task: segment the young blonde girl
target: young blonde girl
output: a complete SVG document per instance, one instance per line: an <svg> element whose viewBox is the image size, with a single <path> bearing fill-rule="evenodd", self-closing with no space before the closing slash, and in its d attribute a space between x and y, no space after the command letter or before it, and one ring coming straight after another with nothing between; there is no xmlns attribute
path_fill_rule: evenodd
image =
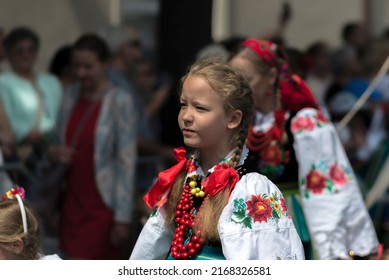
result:
<svg viewBox="0 0 389 280"><path fill-rule="evenodd" d="M29 204L24 199L24 189L20 187L15 187L3 195L0 202L0 260L26 260L49 259L61 259L56 255L48 256L44 256L41 254L40 233L38 221L33 212Z"/></svg>
<svg viewBox="0 0 389 280"><path fill-rule="evenodd" d="M183 148L175 149L178 164L159 174L157 182L144 198L147 204L155 210L145 225L132 252L131 259L304 259L302 245L284 202L283 196L276 186L265 177L255 173L251 173L245 168L244 161L248 152L244 144L250 122L253 116L253 107L252 92L245 78L230 66L210 61L199 61L194 64L182 79L182 88L180 94L181 109L178 118L188 152Z"/></svg>

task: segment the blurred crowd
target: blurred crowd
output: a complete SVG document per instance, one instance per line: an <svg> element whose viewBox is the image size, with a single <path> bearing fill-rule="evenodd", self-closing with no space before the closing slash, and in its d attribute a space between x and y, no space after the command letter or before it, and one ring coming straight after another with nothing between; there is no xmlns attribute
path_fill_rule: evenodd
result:
<svg viewBox="0 0 389 280"><path fill-rule="evenodd" d="M54 53L46 71L38 71L34 68L39 54L40 40L38 32L28 27L17 27L8 31L0 30L0 61L4 62L0 71L0 96L1 194L15 183L26 188L27 196L41 220L44 235L58 239L62 257L72 259L127 259L138 235L150 212L143 203L142 197L151 186L158 172L174 164L173 147L162 143L161 108L175 98L169 98L176 93L176 81L157 67L155 54L144 48L139 32L133 27L113 28L94 34L83 34L74 43L61 47ZM323 40L313 42L304 50L289 45L283 36L287 14L279 28L261 39L273 40L282 47L287 55L291 69L306 80L326 116L336 125L345 117L368 87L389 54L389 31L378 38L370 38L364 26L358 22L347 23L339 32L343 42L341 46L335 48ZM346 126L338 132L365 196L372 189L389 153L389 73L380 80L367 101ZM389 246L389 196L383 194L369 210L375 224L380 241ZM239 48L241 42L246 38L241 36L210 44L194 54L193 59L209 55L227 58ZM113 239L112 248L104 248L90 255L83 253ZM102 228L107 231L98 236ZM91 245L84 245L89 238ZM85 229L78 224L87 224ZM94 224L88 220L97 220Z"/></svg>

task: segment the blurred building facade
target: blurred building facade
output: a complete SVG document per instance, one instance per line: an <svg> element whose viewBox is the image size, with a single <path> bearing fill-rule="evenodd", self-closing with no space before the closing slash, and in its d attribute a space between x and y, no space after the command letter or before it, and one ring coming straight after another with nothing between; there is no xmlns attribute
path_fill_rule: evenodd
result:
<svg viewBox="0 0 389 280"><path fill-rule="evenodd" d="M108 26L120 25L130 23L137 26L140 30L144 44L151 49L156 49L161 39L157 34L160 26L164 23L159 21L161 8L168 5L172 14L192 13L197 12L189 9L182 10L183 5L195 6L204 1L192 0L78 0L2 0L0 4L0 26L7 31L16 26L25 25L31 27L39 33L42 41L42 48L40 54L39 67L46 68L48 62L55 50L65 44L72 43L81 33L97 31ZM315 0L205 0L213 3L207 6L213 7L212 16L212 35L215 40L225 39L230 36L239 35L260 37L276 28L281 5L285 2L290 3L292 10L292 16L289 24L284 34L289 45L299 48L304 48L312 42L318 39L325 40L335 47L341 43L340 30L345 22L356 21L366 21L372 35L377 35L389 26L389 0L331 0L325 1ZM200 25L204 19L200 14L194 24ZM184 20L186 15L181 15Z"/></svg>

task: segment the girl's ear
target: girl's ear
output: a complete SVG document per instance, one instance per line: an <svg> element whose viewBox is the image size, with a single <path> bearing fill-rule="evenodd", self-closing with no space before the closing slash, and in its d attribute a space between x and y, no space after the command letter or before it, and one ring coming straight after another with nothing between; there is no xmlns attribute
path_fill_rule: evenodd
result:
<svg viewBox="0 0 389 280"><path fill-rule="evenodd" d="M24 243L22 239L18 238L17 240L13 242L11 246L11 250L14 254L18 255L22 253L24 249Z"/></svg>
<svg viewBox="0 0 389 280"><path fill-rule="evenodd" d="M242 119L243 114L241 110L235 110L231 113L230 118L230 119L227 125L228 128L232 130L233 129L237 128L240 124Z"/></svg>

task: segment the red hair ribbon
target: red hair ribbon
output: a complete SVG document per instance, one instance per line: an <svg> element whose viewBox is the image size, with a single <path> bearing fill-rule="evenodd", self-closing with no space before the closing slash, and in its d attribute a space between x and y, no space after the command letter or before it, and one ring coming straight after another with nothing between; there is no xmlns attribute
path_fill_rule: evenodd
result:
<svg viewBox="0 0 389 280"><path fill-rule="evenodd" d="M172 167L164 171L159 173L157 182L153 186L148 193L144 196L144 200L149 207L152 208L156 206L161 207L165 203L167 198L169 194L173 183L180 171L184 169L188 172L193 172L196 168L194 165L193 161L186 159L186 150L182 147L174 149L174 153L176 160L177 158L178 163Z"/></svg>
<svg viewBox="0 0 389 280"><path fill-rule="evenodd" d="M287 110L298 111L307 107L318 109L319 107L315 98L311 91L302 78L295 74L290 74L289 67L285 62L287 61L287 56L282 52L277 50L278 48L276 44L270 41L260 40L250 38L243 42L243 45L249 48L253 51L266 63L272 67L276 67L279 72L279 81L282 107ZM280 70L279 63L283 63ZM279 59L284 60L279 62Z"/></svg>
<svg viewBox="0 0 389 280"><path fill-rule="evenodd" d="M243 42L243 45L249 48L253 51L268 64L274 67L277 67L278 63L277 64L278 58L278 57L276 53L277 47L277 45L271 41L259 40L252 38L250 38Z"/></svg>
<svg viewBox="0 0 389 280"><path fill-rule="evenodd" d="M212 196L216 194L222 190L227 186L230 181L231 183L230 188L230 192L233 190L236 184L239 180L239 176L234 168L229 167L227 163L223 163L216 166L213 173L209 175L209 176L202 184L205 194Z"/></svg>

